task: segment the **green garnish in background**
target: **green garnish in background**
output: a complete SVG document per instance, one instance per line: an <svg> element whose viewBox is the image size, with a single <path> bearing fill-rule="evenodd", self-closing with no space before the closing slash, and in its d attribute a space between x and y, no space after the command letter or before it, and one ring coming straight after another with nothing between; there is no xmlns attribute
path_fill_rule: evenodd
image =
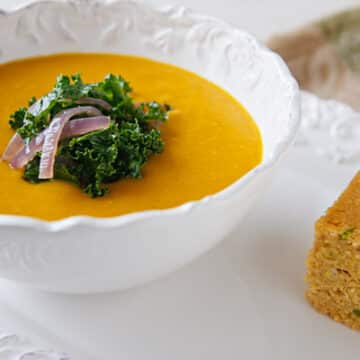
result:
<svg viewBox="0 0 360 360"><path fill-rule="evenodd" d="M61 141L57 152L54 173L54 178L73 182L92 198L102 196L108 192L107 184L123 178L140 178L142 168L151 155L162 152L164 145L159 131L152 124L167 120L170 106L152 102L135 104L130 94L132 88L122 77L109 74L101 82L88 84L84 83L79 75L67 76L62 75L58 77L53 90L41 99L30 115L26 108L21 108L12 115L9 122L11 127L18 132L27 143L48 126L53 116L61 110L77 106L76 101L84 97L98 98L106 101L112 106L110 111L101 109L104 114L110 116L111 123L109 128L84 135ZM24 177L28 182L37 183L44 181L38 179L40 158L40 152L36 157L26 165ZM37 100L33 97L29 102L29 107Z"/></svg>

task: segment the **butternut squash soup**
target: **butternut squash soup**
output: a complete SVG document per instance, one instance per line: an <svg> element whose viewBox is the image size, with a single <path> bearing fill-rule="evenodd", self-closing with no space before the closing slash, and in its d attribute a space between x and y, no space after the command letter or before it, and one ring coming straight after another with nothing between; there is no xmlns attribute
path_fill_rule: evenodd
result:
<svg viewBox="0 0 360 360"><path fill-rule="evenodd" d="M99 217L110 217L138 211L169 208L213 194L225 188L260 163L262 156L262 144L259 131L254 121L242 105L223 89L191 72L166 64L138 57L104 54L61 54L21 60L0 65L0 150L4 161L0 162L0 214L24 215L47 220L54 220L76 215L87 215Z"/></svg>

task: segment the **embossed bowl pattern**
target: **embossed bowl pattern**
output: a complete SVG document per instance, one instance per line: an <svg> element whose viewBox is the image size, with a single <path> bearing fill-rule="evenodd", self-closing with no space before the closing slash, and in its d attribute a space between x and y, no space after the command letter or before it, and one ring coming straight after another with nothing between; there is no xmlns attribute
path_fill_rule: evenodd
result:
<svg viewBox="0 0 360 360"><path fill-rule="evenodd" d="M2 277L45 290L75 293L99 292L126 288L146 282L168 273L189 262L212 247L234 228L264 189L276 163L292 142L299 126L299 91L296 83L280 58L260 44L250 35L215 18L197 14L181 6L158 9L138 1L118 0L105 2L78 0L64 1L40 1L13 11L0 13L0 33L0 61L4 62L24 57L61 52L100 52L121 53L144 56L186 68L220 85L243 103L255 119L261 131L264 145L264 158L261 164L225 190L196 202L187 203L177 208L159 211L149 211L105 219L78 216L52 222L46 222L27 217L0 215L0 273Z"/></svg>

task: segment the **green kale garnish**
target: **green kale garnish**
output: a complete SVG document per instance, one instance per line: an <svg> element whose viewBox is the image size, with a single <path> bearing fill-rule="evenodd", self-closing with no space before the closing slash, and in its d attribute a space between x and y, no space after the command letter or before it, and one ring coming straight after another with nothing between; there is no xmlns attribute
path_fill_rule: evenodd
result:
<svg viewBox="0 0 360 360"><path fill-rule="evenodd" d="M69 139L62 140L59 144L54 169L54 178L72 182L82 188L85 193L92 197L102 196L108 192L108 183L124 178L140 178L142 168L151 155L161 153L164 146L159 129L154 128L153 123L158 123L167 120L170 106L160 104L154 101L146 103L136 104L130 96L131 87L122 77L109 74L101 82L88 84L84 83L79 75L67 76L59 76L52 91L38 101L34 98L28 103L32 105L31 113L25 108L20 109L11 116L10 124L27 142L48 126L53 116L60 111L67 108L78 106L77 101L81 98L88 97L106 100L111 106L111 110L100 109L103 113L111 118L111 125L107 128ZM35 158L26 165L24 175L25 180L34 183L39 183L39 168L41 153L38 153Z"/></svg>
<svg viewBox="0 0 360 360"><path fill-rule="evenodd" d="M28 105L30 106L34 104L37 100L35 96L34 96L28 101Z"/></svg>
<svg viewBox="0 0 360 360"><path fill-rule="evenodd" d="M24 177L24 179L32 183L38 183L42 181L39 178L39 173L40 155L38 154L37 153L36 157L25 166Z"/></svg>
<svg viewBox="0 0 360 360"><path fill-rule="evenodd" d="M21 108L16 111L10 116L9 125L10 123L11 128L16 130L20 128L24 125L24 121L27 110L26 108Z"/></svg>
<svg viewBox="0 0 360 360"><path fill-rule="evenodd" d="M30 113L25 107L20 109L11 116L10 124L26 141L30 140L49 125L51 119L55 114L64 109L76 106L76 101L83 97L87 97L100 98L115 106L126 99L131 89L128 83L120 76L116 76L112 74L107 75L102 82L87 84L83 82L79 73L71 76L59 75L55 84L53 90L43 97L35 104L35 100L34 96L29 102L30 105L36 104Z"/></svg>
<svg viewBox="0 0 360 360"><path fill-rule="evenodd" d="M353 312L354 315L358 317L360 317L360 309L354 309Z"/></svg>
<svg viewBox="0 0 360 360"><path fill-rule="evenodd" d="M137 178L141 177L141 169L152 153L160 153L163 149L163 143L160 136L160 132L153 129L147 132L142 131L138 123L133 123L125 122L120 124L114 123L106 130L71 139L59 150L57 161L55 167L55 177L76 182L88 195L95 197L104 195L108 190L105 184L115 181L122 178Z"/></svg>

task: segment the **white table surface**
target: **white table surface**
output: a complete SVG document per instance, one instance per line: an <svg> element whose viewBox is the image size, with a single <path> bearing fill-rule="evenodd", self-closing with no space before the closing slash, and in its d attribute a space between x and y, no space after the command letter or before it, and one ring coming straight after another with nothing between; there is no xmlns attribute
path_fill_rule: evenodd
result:
<svg viewBox="0 0 360 360"><path fill-rule="evenodd" d="M198 11L220 17L238 26L247 30L262 39L265 39L271 34L290 30L300 26L305 23L334 12L356 6L360 6L360 0L220 0L143 0L154 4L165 5L172 3L181 4L194 9ZM14 8L21 4L29 2L29 0L0 0L0 8L8 9Z"/></svg>
<svg viewBox="0 0 360 360"><path fill-rule="evenodd" d="M303 359L307 358L352 360L360 357L359 348L354 348L352 358L342 356L345 350L351 348L358 335L316 314L303 299L303 284L304 260L312 239L312 223L335 197L354 171L351 167L338 168L325 165L322 173L324 182L327 178L336 179L334 186L328 189L301 175L285 170L296 163L310 168L315 165L304 160L303 152L295 149L291 163L285 161L283 170L274 182L268 194L247 219L247 225L230 237L210 253L176 274L142 288L123 293L93 296L88 298L60 296L29 291L0 280L0 326L21 334L30 335L36 344L68 351L73 359L100 360L126 359L135 360L216 360L241 358L238 354L253 354L251 359ZM360 0L247 0L182 0L182 3L199 11L221 17L265 39L272 33L285 31L328 13L359 4ZM291 319L300 311L307 326L293 326L291 321L284 323L279 321L285 305ZM275 329L292 330L292 335L283 342L270 342L270 336ZM266 296L270 286L277 289L275 297L267 300L269 306L253 310L253 303ZM298 184L287 199L282 192L282 184L280 180L285 177L286 182ZM316 206L309 208L306 200L302 201L299 195L302 191L313 194L316 199ZM12 8L29 0L0 0L0 8ZM260 250L254 247L255 241L238 241L244 239L267 238L269 233L277 234L268 239ZM307 343L298 349L298 341L310 328L316 328L315 335L307 337ZM336 334L341 346L327 340L323 335L329 328ZM265 221L273 213L273 203L283 204L271 223ZM261 314L274 308L269 324L263 324ZM284 230L281 224L285 217L297 226ZM276 265L261 257L264 252L276 261ZM246 324L246 335L239 333L239 324ZM153 3L167 4L170 0L147 0ZM281 247L285 258L275 249ZM305 217L297 217L296 212L302 212ZM115 342L113 336L114 328L118 336ZM295 213L291 207L293 203L297 205Z"/></svg>

